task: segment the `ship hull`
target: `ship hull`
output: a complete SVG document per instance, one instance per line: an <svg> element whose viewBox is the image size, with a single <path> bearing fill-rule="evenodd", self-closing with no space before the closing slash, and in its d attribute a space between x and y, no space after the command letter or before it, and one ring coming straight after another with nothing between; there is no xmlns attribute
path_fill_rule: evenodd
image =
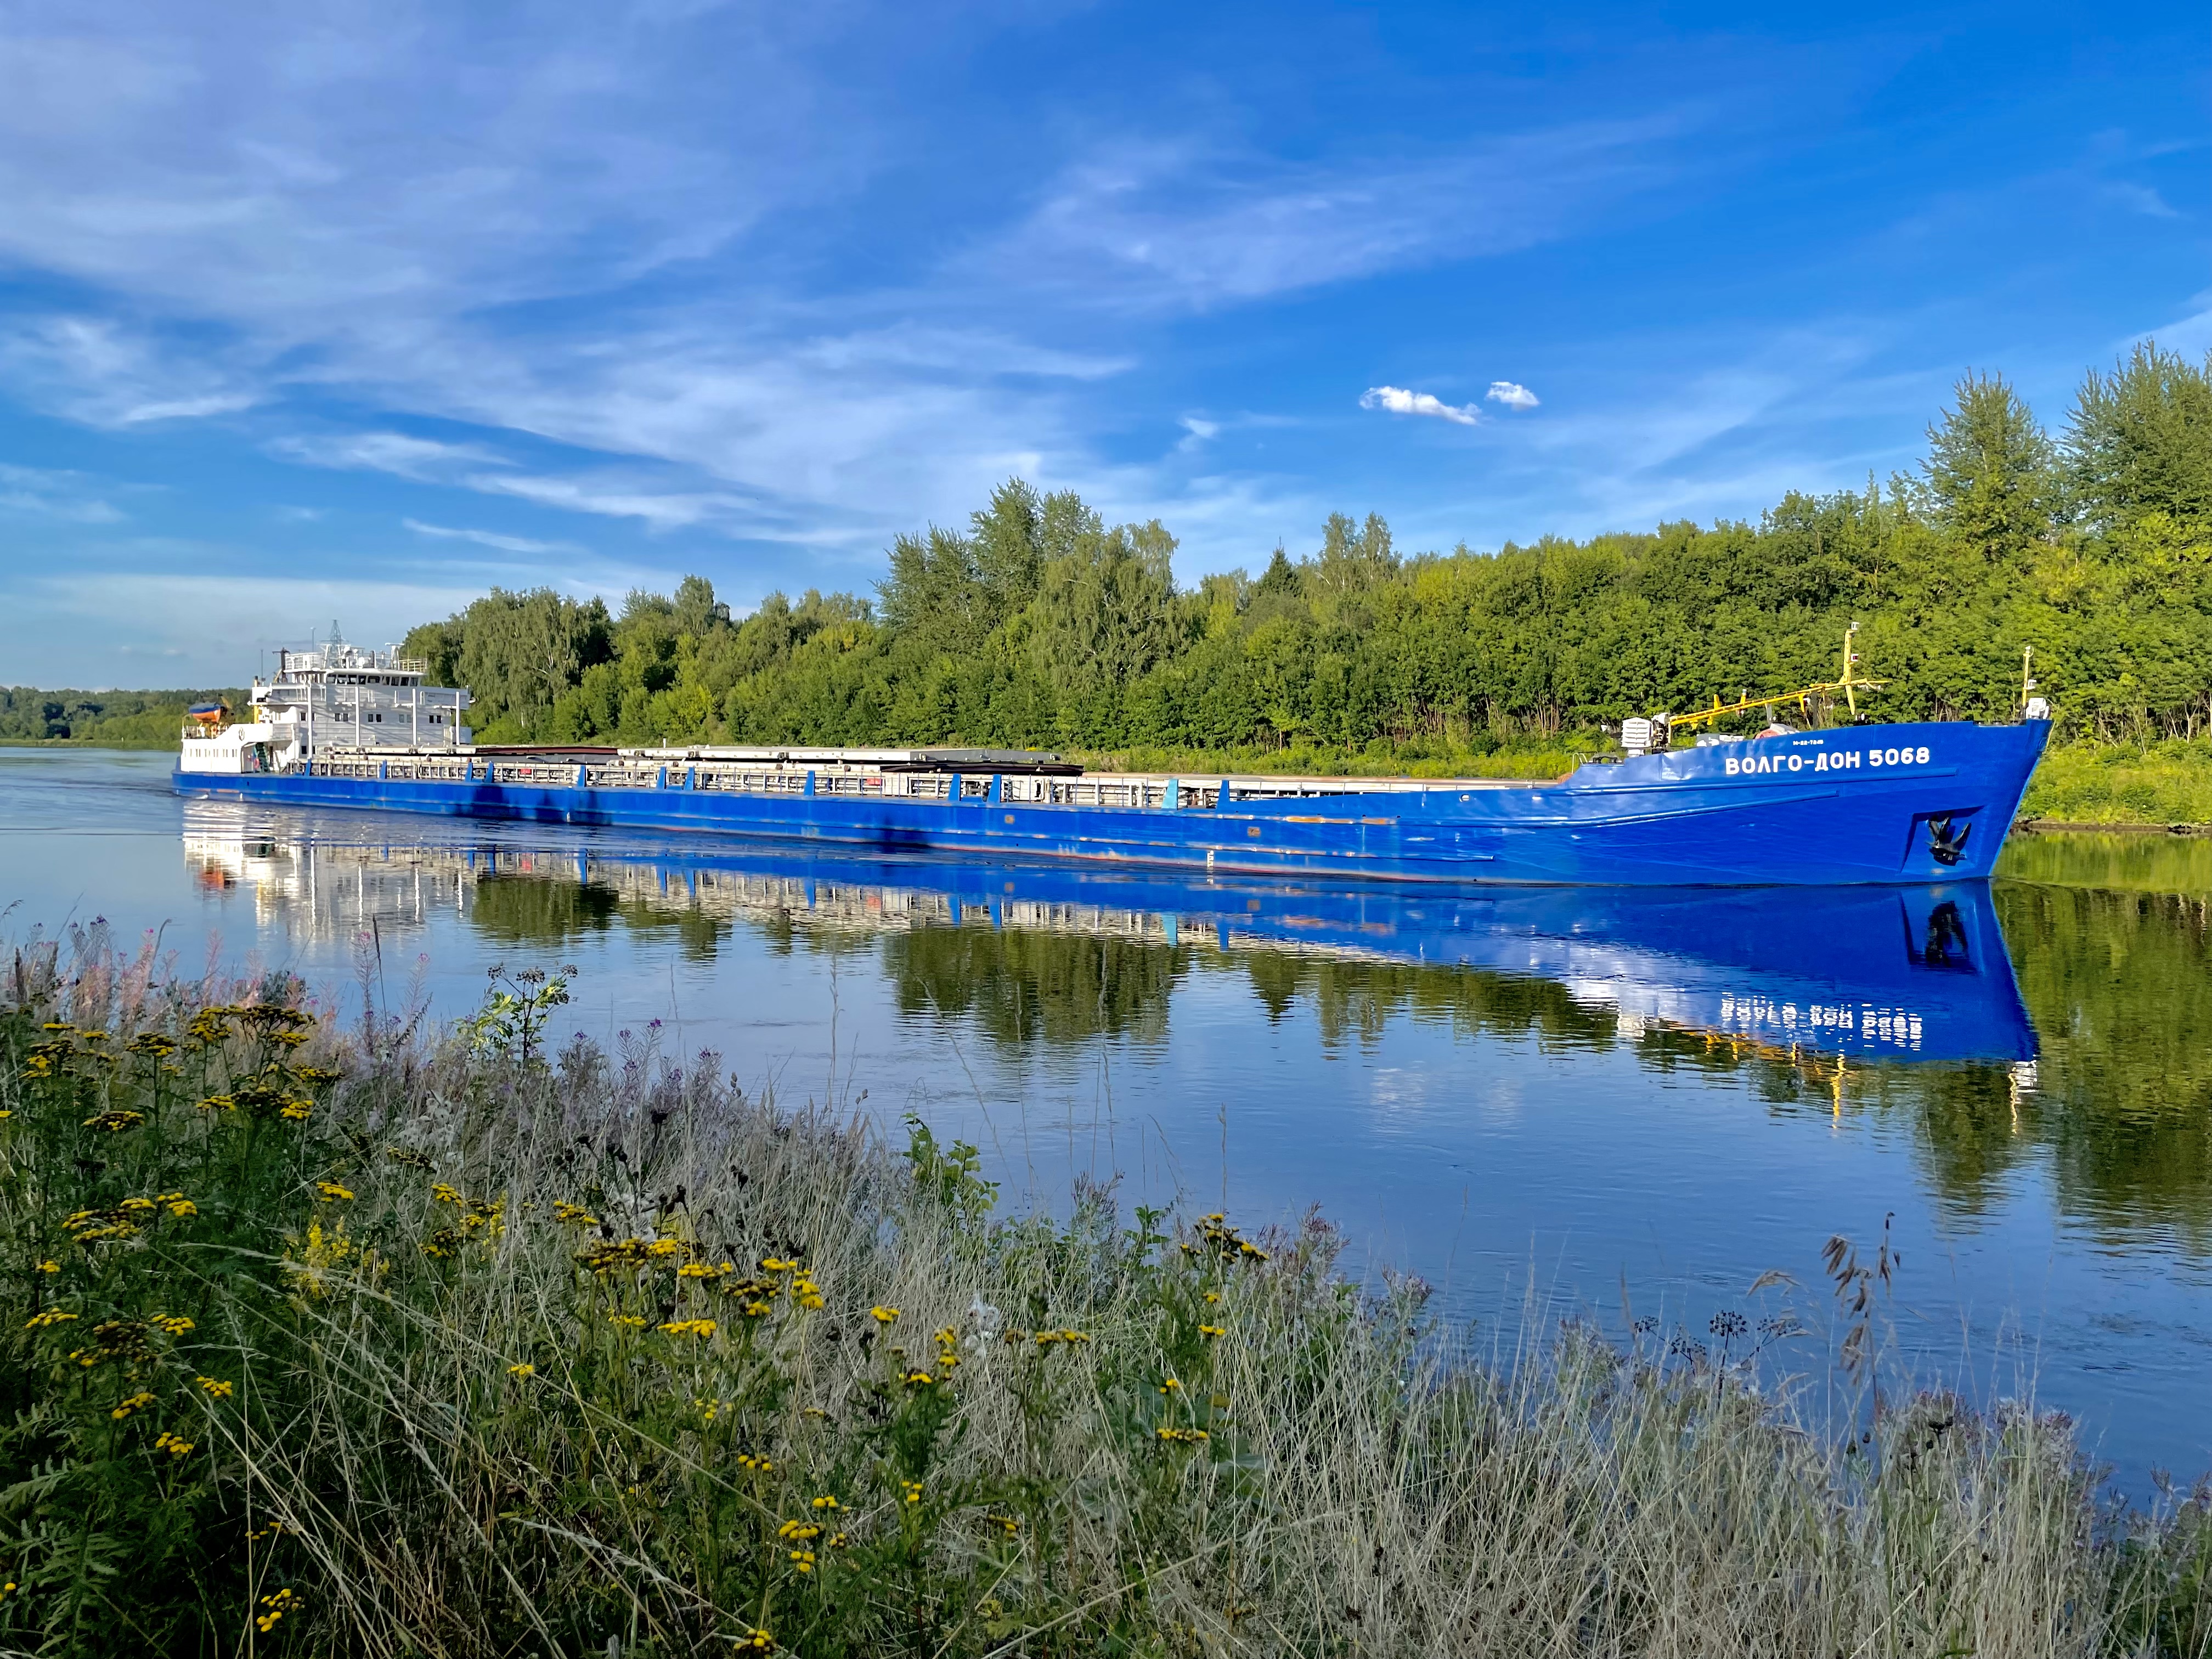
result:
<svg viewBox="0 0 2212 1659"><path fill-rule="evenodd" d="M2001 726L1953 722L1826 730L1583 766L1561 782L1516 788L1448 787L1229 801L1226 805L1114 807L1011 800L995 787L957 800L682 787L681 769L667 787L570 787L492 779L427 780L291 772L233 776L178 771L174 787L186 795L329 808L355 808L702 835L763 837L844 847L1159 865L1233 872L1407 880L1650 886L1911 884L1987 878L2048 736L2046 721Z"/></svg>

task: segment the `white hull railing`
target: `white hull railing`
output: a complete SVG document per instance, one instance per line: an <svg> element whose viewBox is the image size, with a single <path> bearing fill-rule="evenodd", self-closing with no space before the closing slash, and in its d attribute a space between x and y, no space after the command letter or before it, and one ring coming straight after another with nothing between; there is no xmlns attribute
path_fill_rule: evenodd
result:
<svg viewBox="0 0 2212 1659"><path fill-rule="evenodd" d="M686 792L770 796L945 801L957 786L962 801L1101 808L1216 808L1225 789L1231 802L1529 787L1508 781L1252 776L1195 779L1160 775L1105 774L1079 775L989 775L856 768L762 766L711 761L646 765L629 758L561 760L529 757L334 750L316 757L307 769L319 777L506 787Z"/></svg>

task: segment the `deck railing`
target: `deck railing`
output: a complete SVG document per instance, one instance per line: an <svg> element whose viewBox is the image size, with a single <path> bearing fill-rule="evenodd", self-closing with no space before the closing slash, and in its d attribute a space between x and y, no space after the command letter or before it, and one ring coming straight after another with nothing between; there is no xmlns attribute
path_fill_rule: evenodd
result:
<svg viewBox="0 0 2212 1659"><path fill-rule="evenodd" d="M313 775L393 781L490 784L502 787L672 791L794 797L948 800L957 788L962 801L1109 808L1214 810L1224 805L1348 795L1516 787L1494 781L1279 777L1190 778L1147 775L1022 775L827 768L777 768L713 761L648 765L635 760L401 753L339 749L325 752L310 764Z"/></svg>

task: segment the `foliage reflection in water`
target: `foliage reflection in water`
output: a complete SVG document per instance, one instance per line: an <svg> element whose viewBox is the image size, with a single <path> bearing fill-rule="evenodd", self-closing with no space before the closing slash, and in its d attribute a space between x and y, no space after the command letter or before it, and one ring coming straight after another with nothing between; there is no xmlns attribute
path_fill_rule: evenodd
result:
<svg viewBox="0 0 2212 1659"><path fill-rule="evenodd" d="M562 1021L616 1047L626 1030L679 1064L710 1048L745 1082L896 1121L915 1109L943 1135L975 1141L1012 1197L1060 1205L1073 1177L1120 1182L1122 1203L1204 1199L1204 1206L1284 1218L1316 1202L1358 1243L1354 1263L1419 1273L1440 1287L1435 1308L1510 1340L1527 1291L1614 1322L1621 1291L1699 1331L1770 1268L1817 1286L1827 1237L1874 1237L1895 1212L1899 1330L1920 1362L1992 1399L2037 1376L2045 1399L2084 1415L2124 1468L2212 1467L2212 1437L2195 1410L2212 1355L2212 1178L2201 1058L2211 1036L2199 842L2156 836L2022 841L1996 886L1947 913L1923 896L1660 894L1626 905L1601 895L1162 885L1144 874L787 860L763 868L728 842L665 843L544 828L179 807L161 776L108 757L38 757L0 800L0 900L14 929L104 914L121 939L158 927L193 969L211 932L219 952L403 1007L421 990L441 1022L476 1005L487 965L577 963L584 971Z"/></svg>

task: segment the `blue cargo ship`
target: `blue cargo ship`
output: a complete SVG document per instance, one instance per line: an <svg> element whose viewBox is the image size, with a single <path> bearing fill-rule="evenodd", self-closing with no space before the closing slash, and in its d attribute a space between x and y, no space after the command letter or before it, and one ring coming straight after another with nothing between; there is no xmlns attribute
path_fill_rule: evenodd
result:
<svg viewBox="0 0 2212 1659"><path fill-rule="evenodd" d="M1556 781L1091 775L1035 751L953 750L483 748L468 743L467 693L422 685L423 664L336 644L316 653L287 653L274 680L255 684L253 720L186 732L175 787L189 795L313 806L363 808L685 834L771 837L845 848L1169 866L1231 872L1458 882L1665 886L1913 884L1987 878L2050 733L2047 718L1998 726L1946 722L1790 730L1589 762Z"/></svg>

